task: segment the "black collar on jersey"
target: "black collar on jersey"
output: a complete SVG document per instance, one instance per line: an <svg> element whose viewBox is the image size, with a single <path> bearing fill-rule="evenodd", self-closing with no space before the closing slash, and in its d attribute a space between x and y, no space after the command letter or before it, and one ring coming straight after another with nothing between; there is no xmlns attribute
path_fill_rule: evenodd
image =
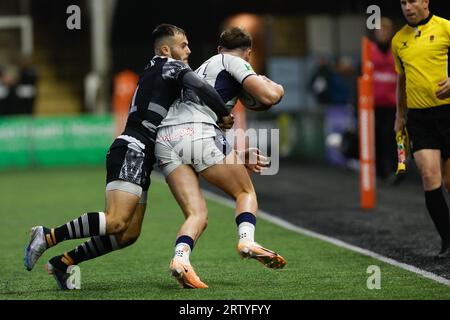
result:
<svg viewBox="0 0 450 320"><path fill-rule="evenodd" d="M434 16L432 15L434 14L430 13L427 18L426 18L422 20L418 23L415 25L414 25L407 23L409 26L415 28L413 27L418 27L418 26L427 24L431 19Z"/></svg>

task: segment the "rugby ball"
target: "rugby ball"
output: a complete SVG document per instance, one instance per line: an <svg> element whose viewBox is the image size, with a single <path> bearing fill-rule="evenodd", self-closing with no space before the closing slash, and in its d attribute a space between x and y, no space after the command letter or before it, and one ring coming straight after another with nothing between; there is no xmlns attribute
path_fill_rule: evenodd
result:
<svg viewBox="0 0 450 320"><path fill-rule="evenodd" d="M238 96L239 99L246 109L248 109L254 111L265 111L271 108L271 105L265 105L260 102L254 97L249 93L246 90L242 89L242 90Z"/></svg>

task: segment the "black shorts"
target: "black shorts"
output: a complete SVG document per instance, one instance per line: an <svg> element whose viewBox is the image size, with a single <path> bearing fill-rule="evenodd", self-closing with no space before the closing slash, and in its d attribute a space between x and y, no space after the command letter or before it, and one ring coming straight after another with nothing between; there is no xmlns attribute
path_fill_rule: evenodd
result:
<svg viewBox="0 0 450 320"><path fill-rule="evenodd" d="M408 109L407 128L411 143L411 149L413 153L423 149L437 149L441 150L441 155L444 160L450 158L450 104L441 106L424 109Z"/></svg>
<svg viewBox="0 0 450 320"><path fill-rule="evenodd" d="M154 149L154 145L147 145L143 148L144 145L138 141L139 143L127 141L120 138L117 138L110 147L106 156L106 165L107 171L106 184L118 180L126 181L138 185L142 187L142 191L148 191L150 184L150 175L155 163Z"/></svg>

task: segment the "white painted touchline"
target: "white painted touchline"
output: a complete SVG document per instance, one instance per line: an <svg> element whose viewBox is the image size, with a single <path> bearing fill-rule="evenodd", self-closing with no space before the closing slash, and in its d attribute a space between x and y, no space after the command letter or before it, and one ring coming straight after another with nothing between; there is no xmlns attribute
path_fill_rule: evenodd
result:
<svg viewBox="0 0 450 320"><path fill-rule="evenodd" d="M271 214L261 210L258 210L258 217L279 226L292 231L324 241L330 243L339 247L344 248L381 261L386 263L403 269L417 274L424 277L445 285L450 286L450 280L442 277L435 274L393 259L389 258L366 249L361 248L347 243L338 239L321 234L295 225ZM202 193L208 198L223 205L234 208L236 203L232 200L216 194L207 190L202 189ZM163 175L156 172L152 175L163 182L165 182Z"/></svg>

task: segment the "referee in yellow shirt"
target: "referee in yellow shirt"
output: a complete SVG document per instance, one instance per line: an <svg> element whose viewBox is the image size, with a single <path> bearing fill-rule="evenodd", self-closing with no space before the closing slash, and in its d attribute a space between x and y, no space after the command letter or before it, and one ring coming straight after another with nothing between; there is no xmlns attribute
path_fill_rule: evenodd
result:
<svg viewBox="0 0 450 320"><path fill-rule="evenodd" d="M397 85L397 107L394 131L401 131L406 124L411 140L411 145L414 158L421 175L424 189L426 206L437 230L442 240L442 247L436 258L450 258L450 233L449 210L442 191L442 179L446 189L450 191L450 65L449 57L450 53L450 21L431 14L429 8L429 0L400 0L402 11L408 23L394 37L392 41L392 50L395 60L398 74Z"/></svg>

